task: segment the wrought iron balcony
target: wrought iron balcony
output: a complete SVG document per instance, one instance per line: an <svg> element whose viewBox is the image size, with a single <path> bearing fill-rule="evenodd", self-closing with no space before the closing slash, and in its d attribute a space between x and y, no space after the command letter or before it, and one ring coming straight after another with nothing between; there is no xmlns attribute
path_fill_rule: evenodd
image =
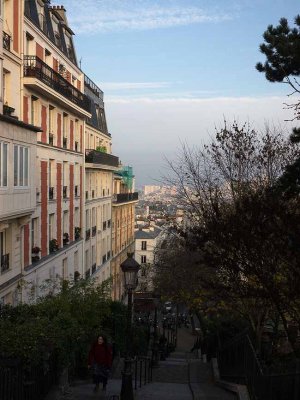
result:
<svg viewBox="0 0 300 400"><path fill-rule="evenodd" d="M79 107L90 113L91 106L90 99L76 88L62 76L58 73L36 56L24 56L24 77L36 78L72 102Z"/></svg>
<svg viewBox="0 0 300 400"><path fill-rule="evenodd" d="M85 154L85 162L88 163L99 164L106 165L114 167L118 167L119 165L119 158L113 155L107 153L101 152L91 149L86 149Z"/></svg>
<svg viewBox="0 0 300 400"><path fill-rule="evenodd" d="M54 198L54 187L49 187L49 200L53 200Z"/></svg>
<svg viewBox="0 0 300 400"><path fill-rule="evenodd" d="M124 203L133 201L137 201L138 199L138 192L133 192L135 193L122 193L114 195L113 202L116 203Z"/></svg>
<svg viewBox="0 0 300 400"><path fill-rule="evenodd" d="M96 271L96 264L95 262L92 266L92 273L93 275Z"/></svg>
<svg viewBox="0 0 300 400"><path fill-rule="evenodd" d="M11 50L11 36L5 32L3 30L3 48L9 51Z"/></svg>
<svg viewBox="0 0 300 400"><path fill-rule="evenodd" d="M91 234L91 230L89 229L86 230L86 235L85 239L88 240L90 239Z"/></svg>
<svg viewBox="0 0 300 400"><path fill-rule="evenodd" d="M1 273L5 272L5 271L9 270L9 254L6 254L1 256Z"/></svg>
<svg viewBox="0 0 300 400"><path fill-rule="evenodd" d="M49 135L49 145L53 146L54 144L54 136L51 132Z"/></svg>
<svg viewBox="0 0 300 400"><path fill-rule="evenodd" d="M93 226L92 229L92 235L93 237L96 236L97 229L96 226Z"/></svg>

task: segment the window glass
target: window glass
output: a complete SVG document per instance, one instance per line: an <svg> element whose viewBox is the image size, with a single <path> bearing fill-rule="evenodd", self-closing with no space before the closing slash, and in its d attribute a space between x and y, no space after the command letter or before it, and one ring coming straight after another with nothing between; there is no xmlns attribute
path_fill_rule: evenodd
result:
<svg viewBox="0 0 300 400"><path fill-rule="evenodd" d="M14 146L14 186L18 186L18 146Z"/></svg>

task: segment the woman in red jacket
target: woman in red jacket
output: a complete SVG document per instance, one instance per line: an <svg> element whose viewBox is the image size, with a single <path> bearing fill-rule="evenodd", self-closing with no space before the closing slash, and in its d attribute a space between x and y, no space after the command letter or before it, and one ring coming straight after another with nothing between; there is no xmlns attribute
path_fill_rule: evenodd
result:
<svg viewBox="0 0 300 400"><path fill-rule="evenodd" d="M88 368L92 368L93 374L93 381L95 385L94 391L98 391L100 382L104 383L103 384L103 390L106 390L106 388L108 377L112 363L112 349L107 343L106 339L103 335L99 335L95 343L91 347L89 354L88 361Z"/></svg>

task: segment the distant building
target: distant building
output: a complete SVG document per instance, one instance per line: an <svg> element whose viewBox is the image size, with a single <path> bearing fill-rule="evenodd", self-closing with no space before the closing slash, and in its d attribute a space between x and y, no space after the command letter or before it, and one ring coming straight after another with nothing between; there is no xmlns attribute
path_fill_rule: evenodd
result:
<svg viewBox="0 0 300 400"><path fill-rule="evenodd" d="M160 186L154 185L145 185L143 188L144 195L147 195L160 190L161 188Z"/></svg>
<svg viewBox="0 0 300 400"><path fill-rule="evenodd" d="M155 249L158 242L162 236L163 229L159 227L154 225L142 227L135 231L135 258L137 262L141 264L141 270L139 274L139 285L138 290L147 291L152 290L153 267L155 254Z"/></svg>

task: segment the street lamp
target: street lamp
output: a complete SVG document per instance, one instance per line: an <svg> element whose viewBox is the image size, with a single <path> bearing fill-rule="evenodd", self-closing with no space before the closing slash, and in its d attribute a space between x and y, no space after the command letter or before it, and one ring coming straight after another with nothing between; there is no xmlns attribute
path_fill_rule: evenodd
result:
<svg viewBox="0 0 300 400"><path fill-rule="evenodd" d="M158 323L157 316L158 307L160 303L160 300L158 296L154 295L153 297L153 301L155 309L154 322L153 342L152 356L152 360L153 366L157 366L159 362L159 358L158 347L159 347L158 343L157 324Z"/></svg>
<svg viewBox="0 0 300 400"><path fill-rule="evenodd" d="M122 376L121 400L134 400L132 382L131 357L131 347L132 337L131 333L132 315L132 294L136 287L138 282L138 278L137 277L140 266L138 262L133 258L134 253L128 253L127 255L128 257L120 266L124 274L124 283L125 289L128 295L127 329L126 354L125 356L124 369Z"/></svg>

